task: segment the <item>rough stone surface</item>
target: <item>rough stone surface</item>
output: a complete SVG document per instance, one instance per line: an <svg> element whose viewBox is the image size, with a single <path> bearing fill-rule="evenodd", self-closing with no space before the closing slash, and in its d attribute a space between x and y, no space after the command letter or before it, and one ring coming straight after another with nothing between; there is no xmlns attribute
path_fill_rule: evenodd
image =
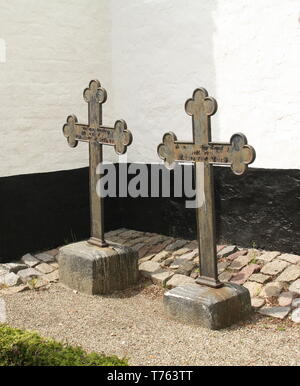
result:
<svg viewBox="0 0 300 386"><path fill-rule="evenodd" d="M149 252L151 248L151 246L147 245L143 246L140 250L139 248L138 254L138 258L140 259L146 256L148 256L146 255L151 253ZM151 255L153 255L152 253Z"/></svg>
<svg viewBox="0 0 300 386"><path fill-rule="evenodd" d="M54 267L50 265L45 263L40 263L42 264L38 264L35 268L35 269L44 274L47 274L52 272L56 269Z"/></svg>
<svg viewBox="0 0 300 386"><path fill-rule="evenodd" d="M237 257L242 256L246 254L247 254L248 251L246 250L240 250L238 251L233 253L228 256L227 255L227 260L230 261L232 261L236 259Z"/></svg>
<svg viewBox="0 0 300 386"><path fill-rule="evenodd" d="M238 248L236 246L232 245L230 246L226 246L226 247L221 249L217 254L218 257L220 258L224 257L223 258L233 254L234 252L238 251Z"/></svg>
<svg viewBox="0 0 300 386"><path fill-rule="evenodd" d="M113 230L105 233L106 240L107 239L110 237L117 236L121 234L126 232L128 230L125 228L120 228Z"/></svg>
<svg viewBox="0 0 300 386"><path fill-rule="evenodd" d="M180 240L182 239L178 240L177 240L173 243L169 245L164 249L167 251L176 251L174 250L179 249L181 248L188 243L187 242L186 240Z"/></svg>
<svg viewBox="0 0 300 386"><path fill-rule="evenodd" d="M198 243L195 239L194 241L192 241L185 245L185 247L190 249L192 250L197 249L198 252Z"/></svg>
<svg viewBox="0 0 300 386"><path fill-rule="evenodd" d="M89 244L85 241L83 241L60 248L58 257L59 267L59 277L61 282L71 288L89 294L107 294L117 290L121 290L127 288L138 280L138 265L137 261L138 257L136 252L131 249L115 244L111 244L106 248L99 248Z"/></svg>
<svg viewBox="0 0 300 386"><path fill-rule="evenodd" d="M56 260L54 256L50 254L44 253L38 253L40 254L36 254L35 257L39 260L45 263L55 262Z"/></svg>
<svg viewBox="0 0 300 386"><path fill-rule="evenodd" d="M261 271L263 274L272 275L276 275L282 272L289 264L288 262L279 260L275 260L271 262L264 265Z"/></svg>
<svg viewBox="0 0 300 386"><path fill-rule="evenodd" d="M223 282L227 282L231 280L229 279L231 279L233 275L232 273L228 271L225 271L223 272L218 276L220 281Z"/></svg>
<svg viewBox="0 0 300 386"><path fill-rule="evenodd" d="M58 256L59 250L55 248L55 249L48 250L43 252L44 253L49 255L53 255L51 256L56 257L57 254Z"/></svg>
<svg viewBox="0 0 300 386"><path fill-rule="evenodd" d="M290 300L287 301L284 292L280 294L280 290L286 291L289 284L294 291L292 296L300 296L297 292L299 278L295 280L295 272L297 273L300 266L299 261L299 256L286 253L278 256L278 252L265 252L252 248L237 251L226 257L219 259L218 266L219 280L227 283L231 278L234 282L241 283L248 289L255 306L266 302L269 306L277 304L281 306L290 305ZM115 242L131 248L143 255L139 262L141 264L147 261L159 264L146 267L145 271L140 273L149 278L157 285L164 286L174 273L187 276L191 279L196 279L199 275L199 266L198 243L194 240L178 248L178 242L174 251L165 251L166 247L177 242L174 238L146 232L130 231L123 229L120 233L115 231L116 235L109 237ZM23 257L22 264L21 268L39 265L46 268L42 272L48 272L49 268L54 270L49 273L43 273L32 281L28 279L28 284L31 289L44 290L50 288L50 283L58 281L59 277L57 261L48 263L41 262L29 253ZM266 275L262 273L254 273L248 277L256 260L261 268L272 262L282 261L289 264L281 273L274 275ZM4 263L0 265L0 284L12 293L17 286L9 287L4 283L4 276L15 266ZM49 255L56 257L58 250L54 249L49 251L43 252L49 260ZM231 269L230 265L235 259L243 257L242 261L237 260L238 267ZM227 246L219 245L216 250L220 251ZM272 284L272 280L274 284L263 289L262 284ZM274 283L282 283L283 287L277 287ZM255 270L260 268L254 265ZM261 292L266 297L261 297ZM259 255L264 256L261 260ZM240 268L243 263L247 264ZM141 265L142 269L146 266Z"/></svg>
<svg viewBox="0 0 300 386"><path fill-rule="evenodd" d="M253 281L259 283L264 284L271 280L272 278L271 276L262 274L263 273L253 273L249 278L250 281Z"/></svg>
<svg viewBox="0 0 300 386"><path fill-rule="evenodd" d="M11 262L11 263L2 264L2 266L5 270L6 268L8 272L16 273L21 270L27 268L27 265L22 263L15 262Z"/></svg>
<svg viewBox="0 0 300 386"><path fill-rule="evenodd" d="M290 307L263 307L258 310L259 313L263 315L269 316L281 319L283 319L287 316L290 311Z"/></svg>
<svg viewBox="0 0 300 386"><path fill-rule="evenodd" d="M291 320L295 323L299 324L300 322L300 308L296 308L295 311L294 309L291 315Z"/></svg>
<svg viewBox="0 0 300 386"><path fill-rule="evenodd" d="M175 260L173 259L172 263L169 265L170 269L175 270L177 270L179 267L181 263L182 265L182 261L180 260L175 259Z"/></svg>
<svg viewBox="0 0 300 386"><path fill-rule="evenodd" d="M248 290L250 294L251 298L257 297L259 295L262 288L263 287L262 284L255 282L249 282L249 281L245 283L244 282L243 286L248 289Z"/></svg>
<svg viewBox="0 0 300 386"><path fill-rule="evenodd" d="M134 240L130 240L126 242L126 246L131 247L136 250L140 248L138 247L142 247L144 246L147 239L146 237L140 237L136 238L132 239ZM137 248L134 248L135 247Z"/></svg>
<svg viewBox="0 0 300 386"><path fill-rule="evenodd" d="M1 280L3 280L3 284L9 287L15 286L22 283L20 282L22 282L19 276L12 272L10 272L3 276L2 276Z"/></svg>
<svg viewBox="0 0 300 386"><path fill-rule="evenodd" d="M159 263L152 261L145 261L139 265L139 270L141 274L147 277L151 277L151 273L152 274L156 272L161 272L161 267Z"/></svg>
<svg viewBox="0 0 300 386"><path fill-rule="evenodd" d="M280 259L288 262L294 264L299 264L300 262L300 257L299 255L289 254L282 254L280 257Z"/></svg>
<svg viewBox="0 0 300 386"><path fill-rule="evenodd" d="M257 309L261 307L265 304L265 299L264 299L257 297L252 297L251 300L251 304L253 308Z"/></svg>
<svg viewBox="0 0 300 386"><path fill-rule="evenodd" d="M259 271L260 267L259 265L255 264L252 264L245 266L242 270L232 277L231 282L238 284L242 284L255 272Z"/></svg>
<svg viewBox="0 0 300 386"><path fill-rule="evenodd" d="M288 282L294 281L300 277L300 266L296 265L289 265L276 279L277 281Z"/></svg>
<svg viewBox="0 0 300 386"><path fill-rule="evenodd" d="M167 246L173 242L173 239L167 239L167 240L159 244L157 244L152 247L151 246L150 253L152 253L156 254L164 250Z"/></svg>
<svg viewBox="0 0 300 386"><path fill-rule="evenodd" d="M172 272L167 271L161 268L160 264L156 262L152 261L146 261L139 265L139 270L141 274L145 277L149 278L155 284L157 284L163 286L165 285L166 281L172 277L174 273Z"/></svg>
<svg viewBox="0 0 300 386"><path fill-rule="evenodd" d="M127 238L132 238L136 237L136 239L139 235L137 231L133 230L124 230L126 231L122 232L122 236L120 237L127 239L125 238L129 239ZM154 236L153 234L152 236Z"/></svg>
<svg viewBox="0 0 300 386"><path fill-rule="evenodd" d="M192 251L181 255L180 258L184 260L188 260L190 261L197 257L198 257L198 249L196 249L192 250Z"/></svg>
<svg viewBox="0 0 300 386"><path fill-rule="evenodd" d="M260 293L260 296L268 298L273 297L278 297L283 288L283 284L280 282L272 282L266 284Z"/></svg>
<svg viewBox="0 0 300 386"><path fill-rule="evenodd" d="M196 263L192 261L184 261L176 271L177 274L181 274L189 276L193 270L196 266Z"/></svg>
<svg viewBox="0 0 300 386"><path fill-rule="evenodd" d="M145 246L145 244L143 243L140 243L136 244L130 247L133 249L133 250L138 252L139 250Z"/></svg>
<svg viewBox="0 0 300 386"><path fill-rule="evenodd" d="M194 271L194 273L193 271L190 275L191 278L196 279L199 277L199 272Z"/></svg>
<svg viewBox="0 0 300 386"><path fill-rule="evenodd" d="M275 258L280 255L280 252L276 251L267 251L269 252L265 252L258 257L258 259L263 261L265 263L270 262Z"/></svg>
<svg viewBox="0 0 300 386"><path fill-rule="evenodd" d="M28 269L21 270L18 272L18 276L22 279L23 282L25 282L32 279L37 277L41 275L41 273L33 268L26 268Z"/></svg>
<svg viewBox="0 0 300 386"><path fill-rule="evenodd" d="M3 266L0 266L0 277L6 274L7 274L8 271L6 271L8 270L1 267Z"/></svg>
<svg viewBox="0 0 300 386"><path fill-rule="evenodd" d="M282 292L278 298L278 302L279 306L286 307L291 305L294 295L292 292Z"/></svg>
<svg viewBox="0 0 300 386"><path fill-rule="evenodd" d="M165 260L169 255L170 257L170 252L166 251L162 251L160 252L151 259L153 262L157 262L160 263Z"/></svg>
<svg viewBox="0 0 300 386"><path fill-rule="evenodd" d="M36 281L33 286L34 289L38 289L46 287L48 287L50 283L50 281L49 281L43 277L40 277L36 279Z"/></svg>
<svg viewBox="0 0 300 386"><path fill-rule="evenodd" d="M174 258L172 257L170 257L166 259L161 263L161 266L168 267L171 265L174 260Z"/></svg>
<svg viewBox="0 0 300 386"><path fill-rule="evenodd" d="M170 317L185 323L200 325L207 328L214 329L219 329L227 327L243 319L246 319L251 313L251 304L248 290L241 286L227 283L221 288L215 289L194 284L182 285L169 291L164 294L164 305L166 313Z"/></svg>
<svg viewBox="0 0 300 386"><path fill-rule="evenodd" d="M165 286L167 281L175 274L172 272L170 272L163 270L152 273L150 276L150 278L153 283L161 286Z"/></svg>
<svg viewBox="0 0 300 386"><path fill-rule="evenodd" d="M38 264L40 263L40 261L30 254L29 253L25 255L21 258L21 261L28 266L33 268L34 267Z"/></svg>
<svg viewBox="0 0 300 386"><path fill-rule="evenodd" d="M297 279L296 281L292 283L289 287L289 291L293 292L299 295L300 295L300 279Z"/></svg>
<svg viewBox="0 0 300 386"><path fill-rule="evenodd" d="M51 282L55 282L59 280L59 272L60 271L56 270L52 272L43 276L45 279Z"/></svg>
<svg viewBox="0 0 300 386"><path fill-rule="evenodd" d="M292 307L295 308L296 308L300 307L300 298L297 298L293 299L292 303Z"/></svg>
<svg viewBox="0 0 300 386"><path fill-rule="evenodd" d="M226 270L226 268L231 264L227 261L222 261L224 262L221 262L217 264L218 272L220 274Z"/></svg>
<svg viewBox="0 0 300 386"><path fill-rule="evenodd" d="M29 289L28 285L19 285L17 286L10 287L8 288L4 288L0 290L0 294L5 295L12 295L25 290Z"/></svg>
<svg viewBox="0 0 300 386"><path fill-rule="evenodd" d="M152 260L152 258L156 255L152 254L149 254L139 259L139 263L142 263L147 261Z"/></svg>
<svg viewBox="0 0 300 386"><path fill-rule="evenodd" d="M173 263L170 266L171 269L176 269L180 267L180 266L189 261L193 260L194 257L193 254L187 254L180 256L174 259Z"/></svg>
<svg viewBox="0 0 300 386"><path fill-rule="evenodd" d="M189 248L184 247L182 248L181 248L175 251L173 254L175 257L187 254L188 253L191 251Z"/></svg>
<svg viewBox="0 0 300 386"><path fill-rule="evenodd" d="M238 271L240 270L249 263L252 259L252 258L247 255L245 256L241 256L237 257L232 263L231 262L230 269L234 271Z"/></svg>
<svg viewBox="0 0 300 386"><path fill-rule="evenodd" d="M181 285L190 284L195 284L195 283L194 279L185 275L179 274L174 274L171 278L171 279L167 281L166 286L168 288L174 288Z"/></svg>

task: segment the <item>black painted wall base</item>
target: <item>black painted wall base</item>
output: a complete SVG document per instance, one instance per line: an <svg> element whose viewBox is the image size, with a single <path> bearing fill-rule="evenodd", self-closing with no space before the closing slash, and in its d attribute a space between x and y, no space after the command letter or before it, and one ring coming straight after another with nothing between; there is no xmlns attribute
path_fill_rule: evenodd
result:
<svg viewBox="0 0 300 386"><path fill-rule="evenodd" d="M25 253L53 248L63 244L84 239L89 236L88 173L88 168L74 170L0 178L0 198L1 202L0 221L0 261L4 262L19 258ZM300 254L300 170L250 169L245 176L237 177L227 168L215 167L215 192L217 237L219 243L231 243L246 247L254 246L261 248ZM195 209L185 209L186 198L162 198L109 198L105 199L105 226L107 230L123 227L144 231L154 232L191 239L196 237Z"/></svg>
<svg viewBox="0 0 300 386"><path fill-rule="evenodd" d="M0 263L20 258L24 253L50 249L68 243L81 240L89 237L89 204L88 181L88 168L74 170L16 176L0 178ZM106 220L106 225L109 230L116 225L117 211L117 205L112 203L115 199L108 199L105 203L107 215Z"/></svg>

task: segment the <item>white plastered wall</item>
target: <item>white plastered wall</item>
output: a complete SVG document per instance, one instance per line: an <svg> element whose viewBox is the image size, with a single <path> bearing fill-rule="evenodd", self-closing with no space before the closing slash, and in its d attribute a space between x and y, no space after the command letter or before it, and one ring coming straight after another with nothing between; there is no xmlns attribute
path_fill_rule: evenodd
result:
<svg viewBox="0 0 300 386"><path fill-rule="evenodd" d="M71 150L62 134L62 127L68 114L75 113L81 122L87 122L87 105L82 96L83 89L88 86L89 80L98 77L103 79L104 86L109 89L111 79L110 44L110 14L108 2L96 0L0 0L0 48L2 52L0 58L0 176L4 176L78 168L88 164L88 149L86 143ZM108 100L105 114L109 118L112 105Z"/></svg>
<svg viewBox="0 0 300 386"><path fill-rule="evenodd" d="M174 130L179 140L191 140L191 119L184 112L184 103L196 87L203 86L218 100L219 110L212 120L213 140L227 141L234 132L242 131L257 151L257 158L252 167L300 169L300 76L299 72L300 54L299 0L264 0L260 1L236 0L72 0L46 2L41 0L1 0L0 36L6 47L6 63L0 62L0 125L2 133L0 175L31 173L75 168L87 165L88 151L86 144L81 144L75 149L69 149L62 135L61 127L69 113L75 113L81 122L87 121L87 106L82 97L82 90L92 78L98 77L108 92L108 99L103 109L104 123L112 125L117 118L125 119L134 136L134 142L128 149L127 160L131 162L157 162L156 148L165 132ZM105 150L105 160L118 160L110 147Z"/></svg>

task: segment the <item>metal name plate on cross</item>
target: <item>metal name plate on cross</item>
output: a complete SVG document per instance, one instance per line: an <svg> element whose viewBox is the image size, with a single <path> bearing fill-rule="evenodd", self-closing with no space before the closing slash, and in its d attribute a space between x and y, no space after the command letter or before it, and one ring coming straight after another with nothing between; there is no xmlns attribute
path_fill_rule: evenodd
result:
<svg viewBox="0 0 300 386"><path fill-rule="evenodd" d="M79 124L75 115L68 116L67 122L63 127L63 133L71 147L77 147L78 141L89 142L89 174L90 198L91 238L87 241L91 244L101 247L107 246L104 236L104 212L103 197L97 195L96 188L99 177L97 174L97 166L103 162L103 158L102 145L110 145L114 147L117 154L124 154L132 141L132 136L124 120L116 120L114 127L109 127L102 125L102 104L105 103L107 96L106 90L103 88L98 80L93 80L89 83L89 87L84 90L83 95L84 99L88 104L88 124Z"/></svg>
<svg viewBox="0 0 300 386"><path fill-rule="evenodd" d="M238 133L231 136L230 143L217 143L211 142L211 131L210 118L217 110L217 103L215 99L208 96L207 91L203 88L199 88L194 91L192 98L187 100L185 104L185 110L188 115L192 116L193 142L178 142L175 134L171 132L165 134L163 138L163 143L158 146L158 154L160 158L164 160L167 167L172 167L176 161L185 162L194 162L196 173L196 202L197 232L199 247L200 271L200 276L195 282L212 287L219 288L224 284L218 280L215 222L214 195L213 164L224 165L230 165L233 172L238 175L242 175L247 170L248 164L252 163L255 159L255 150L251 146L247 144L247 139L243 134Z"/></svg>

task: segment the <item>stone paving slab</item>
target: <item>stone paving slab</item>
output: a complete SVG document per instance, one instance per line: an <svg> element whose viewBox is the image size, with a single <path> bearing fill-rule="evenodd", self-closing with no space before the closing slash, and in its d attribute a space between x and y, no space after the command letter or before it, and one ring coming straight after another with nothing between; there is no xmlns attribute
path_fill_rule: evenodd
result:
<svg viewBox="0 0 300 386"><path fill-rule="evenodd" d="M42 275L42 273L38 271L33 268L28 268L23 270L22 270L18 272L18 276L22 279L24 283L32 279Z"/></svg>
<svg viewBox="0 0 300 386"><path fill-rule="evenodd" d="M276 279L276 281L286 282L290 282L294 281L300 277L300 266L296 265L289 265Z"/></svg>
<svg viewBox="0 0 300 386"><path fill-rule="evenodd" d="M297 308L299 307L300 309L300 298L295 298L294 300L293 298L292 304L292 308Z"/></svg>
<svg viewBox="0 0 300 386"><path fill-rule="evenodd" d="M265 315L276 318L288 318L299 324L299 311L293 312L300 309L300 256L276 251L264 251L252 248L241 248L235 245L217 245L219 281L241 284L247 288L250 294L253 308ZM130 246L139 253L139 266L140 274L149 279L158 286L168 288L173 288L182 284L194 283L199 274L198 244L196 240L185 240L162 235L121 228L107 233L106 237L121 245ZM12 294L29 289L34 290L47 290L52 283L59 281L58 266L56 259L58 248L53 250L36 253L28 253L12 264L0 264L0 293ZM10 282L6 284L3 278L10 273ZM17 284L13 285L15 279Z"/></svg>
<svg viewBox="0 0 300 386"><path fill-rule="evenodd" d="M291 316L291 320L295 323L299 324L300 322L300 308L296 308L298 309L293 310Z"/></svg>
<svg viewBox="0 0 300 386"><path fill-rule="evenodd" d="M300 264L300 256L292 254L282 254L281 256L280 254L280 259L288 262L294 264Z"/></svg>
<svg viewBox="0 0 300 386"><path fill-rule="evenodd" d="M272 275L276 275L282 272L289 264L288 262L280 260L275 260L271 262L270 262L263 266L264 267L260 270L263 274Z"/></svg>
<svg viewBox="0 0 300 386"><path fill-rule="evenodd" d="M178 286L188 284L195 284L195 280L185 275L178 274L174 274L171 278L171 279L167 281L166 286L168 289L177 287Z"/></svg>
<svg viewBox="0 0 300 386"><path fill-rule="evenodd" d="M234 259L235 260L231 263L230 268L232 271L236 271L236 272L241 270L242 268L246 266L251 262L252 258L252 257L248 255L243 255L245 256L240 256Z"/></svg>
<svg viewBox="0 0 300 386"><path fill-rule="evenodd" d="M21 258L21 261L25 263L28 267L32 267L32 268L36 266L36 265L40 263L40 261L36 258L30 254L29 253L25 255Z"/></svg>
<svg viewBox="0 0 300 386"><path fill-rule="evenodd" d="M218 257L222 258L223 256L224 258L226 257L233 254L233 253L238 251L238 248L236 246L230 245L232 246L225 246L224 248L220 248L222 249L217 253Z"/></svg>
<svg viewBox="0 0 300 386"><path fill-rule="evenodd" d="M280 255L280 252L276 251L270 252L270 251L264 253L259 256L259 260L261 260L265 262L265 263L270 262L275 258Z"/></svg>
<svg viewBox="0 0 300 386"><path fill-rule="evenodd" d="M289 291L294 292L298 295L300 295L300 279L298 279L292 283L289 287Z"/></svg>
<svg viewBox="0 0 300 386"><path fill-rule="evenodd" d="M9 263L2 264L2 267L8 271L10 273L16 273L21 270L27 268L27 265L22 263L18 263L13 262Z"/></svg>
<svg viewBox="0 0 300 386"><path fill-rule="evenodd" d="M284 319L289 313L291 309L290 307L263 307L258 310L259 313L263 315L270 316L275 318Z"/></svg>
<svg viewBox="0 0 300 386"><path fill-rule="evenodd" d="M265 275L261 273L254 273L249 277L249 281L253 281L259 283L264 284L271 280L272 280L272 276L268 275Z"/></svg>
<svg viewBox="0 0 300 386"><path fill-rule="evenodd" d="M55 262L53 261L55 261L55 257L51 254L45 253L40 253L34 256L36 257L36 258L41 261L45 263Z"/></svg>
<svg viewBox="0 0 300 386"><path fill-rule="evenodd" d="M260 293L260 297L270 298L274 297L278 297L282 291L284 287L283 283L279 282L270 282L266 284Z"/></svg>
<svg viewBox="0 0 300 386"><path fill-rule="evenodd" d="M251 298L257 298L260 293L263 287L263 285L259 283L248 281L248 282L243 284L245 288L247 288L250 294Z"/></svg>
<svg viewBox="0 0 300 386"><path fill-rule="evenodd" d="M291 306L294 296L294 294L292 292L288 291L286 292L281 292L278 298L278 302L279 306L286 307Z"/></svg>
<svg viewBox="0 0 300 386"><path fill-rule="evenodd" d="M254 309L258 309L262 307L265 303L265 299L264 299L257 297L251 297L251 304Z"/></svg>

